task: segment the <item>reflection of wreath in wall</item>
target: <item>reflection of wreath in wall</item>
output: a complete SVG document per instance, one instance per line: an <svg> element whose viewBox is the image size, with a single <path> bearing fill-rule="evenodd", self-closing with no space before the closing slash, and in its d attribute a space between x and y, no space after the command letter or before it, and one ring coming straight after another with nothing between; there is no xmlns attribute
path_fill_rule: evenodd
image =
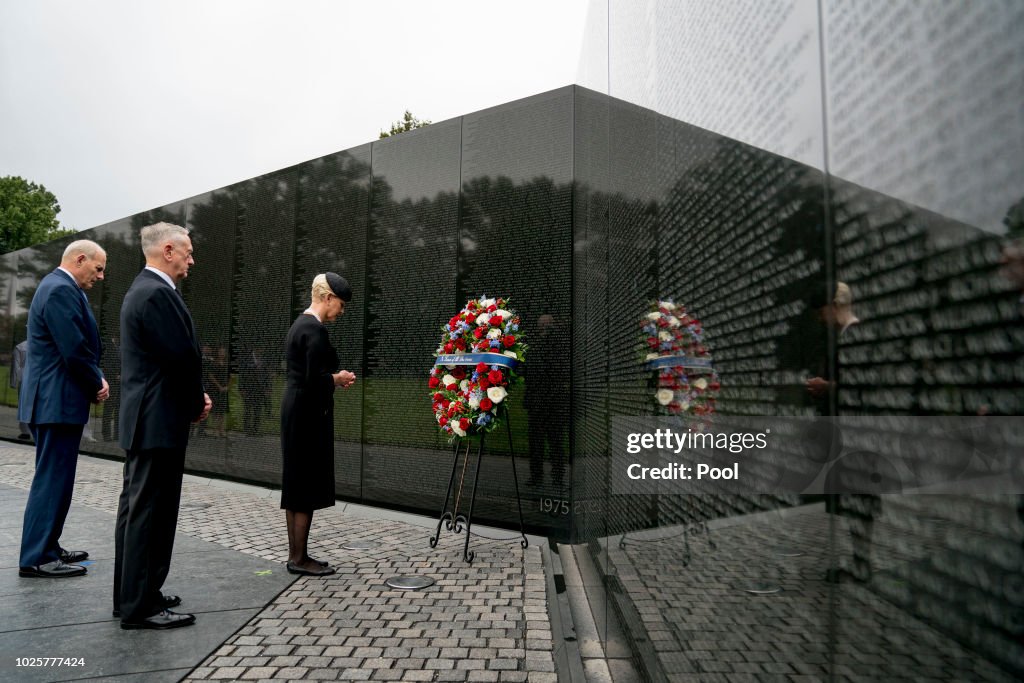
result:
<svg viewBox="0 0 1024 683"><path fill-rule="evenodd" d="M715 414L717 394L720 388L719 378L713 367L711 357L704 345L701 322L687 313L685 308L670 301L655 301L641 323L647 350L646 362L655 373L652 382L655 386L654 397L661 413L708 416Z"/></svg>
<svg viewBox="0 0 1024 683"><path fill-rule="evenodd" d="M521 332L519 315L507 308L507 299L482 297L468 301L464 308L442 327L442 335L428 383L431 393L433 412L442 433L453 438L493 431L500 423L500 408L510 389L522 380L515 370L525 359L526 346Z"/></svg>

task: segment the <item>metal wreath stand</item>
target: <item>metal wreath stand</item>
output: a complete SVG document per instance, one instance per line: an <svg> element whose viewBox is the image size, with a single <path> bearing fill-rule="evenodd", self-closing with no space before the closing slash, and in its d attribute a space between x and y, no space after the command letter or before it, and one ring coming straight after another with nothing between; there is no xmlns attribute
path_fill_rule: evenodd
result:
<svg viewBox="0 0 1024 683"><path fill-rule="evenodd" d="M474 444L470 436L462 439L456 438L453 448L453 463L445 498L435 533L429 539L430 548L435 548L440 540L442 523L447 530L457 534L465 529L466 535L463 552L463 559L471 564L476 554L469 549L473 512L484 451L486 434L481 433L476 444L476 467L471 489L468 513L464 514L459 511L472 448ZM475 365L480 362L491 364L498 364L511 368L515 362L502 354L485 353L442 355L437 357L435 365ZM528 548L528 541L526 537L509 414L506 404L502 401L500 415L505 421L511 459L520 526L521 544L522 549ZM460 457L462 457L463 463L453 507L449 511L449 503L451 499Z"/></svg>

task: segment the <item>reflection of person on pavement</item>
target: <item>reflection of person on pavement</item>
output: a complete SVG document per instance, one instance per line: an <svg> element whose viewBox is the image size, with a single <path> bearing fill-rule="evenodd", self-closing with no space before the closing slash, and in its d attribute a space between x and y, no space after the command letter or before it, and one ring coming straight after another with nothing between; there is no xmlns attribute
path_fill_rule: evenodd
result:
<svg viewBox="0 0 1024 683"><path fill-rule="evenodd" d="M10 374L10 387L16 390L16 394L20 386L27 357L27 350L28 342L25 340L16 345L12 354L12 364ZM27 423L19 421L19 433L18 438L22 440L31 440L30 427Z"/></svg>
<svg viewBox="0 0 1024 683"><path fill-rule="evenodd" d="M529 362L525 366L526 383L524 400L529 422L530 474L528 485L539 485L543 482L545 450L551 461L551 476L556 487L562 487L566 455L563 442L569 417L567 411L569 396L568 370L564 362L566 338L561 324L553 315L546 313L538 317L536 330L531 333Z"/></svg>

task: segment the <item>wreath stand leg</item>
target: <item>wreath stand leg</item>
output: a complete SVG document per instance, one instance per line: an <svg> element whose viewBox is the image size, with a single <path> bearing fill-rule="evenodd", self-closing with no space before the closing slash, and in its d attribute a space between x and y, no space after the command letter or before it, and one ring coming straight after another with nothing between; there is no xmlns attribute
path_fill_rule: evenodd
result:
<svg viewBox="0 0 1024 683"><path fill-rule="evenodd" d="M429 544L431 548L436 547L440 536L442 523L446 523L446 529L451 530L453 526L454 516L452 512L448 511L448 502L450 499L458 463L459 457L459 453L462 444L456 441L453 448L453 453L454 457L448 486L436 530L434 535L430 537Z"/></svg>
<svg viewBox="0 0 1024 683"><path fill-rule="evenodd" d="M448 531L461 534L464 525L466 532L462 559L471 564L475 556L474 552L469 549L473 511L475 506L475 499L482 463L482 457L485 451L485 436L481 434L476 451L476 466L471 489L468 513L463 515L459 511L466 474L471 456L472 443L466 438L462 469L453 509L447 509L451 498L463 444L457 440L453 450L454 456L447 491L435 533L429 540L430 547L437 547L443 523ZM522 511L521 499L510 425L507 408L504 412L506 423L520 525L521 547L525 549L528 545Z"/></svg>

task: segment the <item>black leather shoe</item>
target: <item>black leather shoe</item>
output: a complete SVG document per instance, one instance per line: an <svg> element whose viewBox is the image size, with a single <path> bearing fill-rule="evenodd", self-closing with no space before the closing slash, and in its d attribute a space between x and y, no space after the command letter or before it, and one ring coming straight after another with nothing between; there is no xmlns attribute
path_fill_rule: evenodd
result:
<svg viewBox="0 0 1024 683"><path fill-rule="evenodd" d="M69 551L62 548L59 551L61 561L70 564L84 561L89 558L89 553L85 551Z"/></svg>
<svg viewBox="0 0 1024 683"><path fill-rule="evenodd" d="M56 560L42 565L26 567L19 567L19 577L44 578L66 578L86 575L87 569L78 565L67 564L60 560Z"/></svg>
<svg viewBox="0 0 1024 683"><path fill-rule="evenodd" d="M308 570L289 561L286 565L287 571L292 574L310 576L327 576L335 573L335 569L331 567L323 567L318 570Z"/></svg>
<svg viewBox="0 0 1024 683"><path fill-rule="evenodd" d="M171 595L161 595L160 599L157 601L157 605L163 610L180 605L182 601L179 596ZM120 617L121 613L119 609L115 608L112 611L112 617Z"/></svg>
<svg viewBox="0 0 1024 683"><path fill-rule="evenodd" d="M194 624L197 618L192 614L176 613L169 610L165 610L141 620L135 621L121 621L120 627L125 630L140 629L148 629L161 630L182 627Z"/></svg>
<svg viewBox="0 0 1024 683"><path fill-rule="evenodd" d="M330 562L326 561L320 560L307 556L307 559L318 564L322 567L328 567Z"/></svg>

